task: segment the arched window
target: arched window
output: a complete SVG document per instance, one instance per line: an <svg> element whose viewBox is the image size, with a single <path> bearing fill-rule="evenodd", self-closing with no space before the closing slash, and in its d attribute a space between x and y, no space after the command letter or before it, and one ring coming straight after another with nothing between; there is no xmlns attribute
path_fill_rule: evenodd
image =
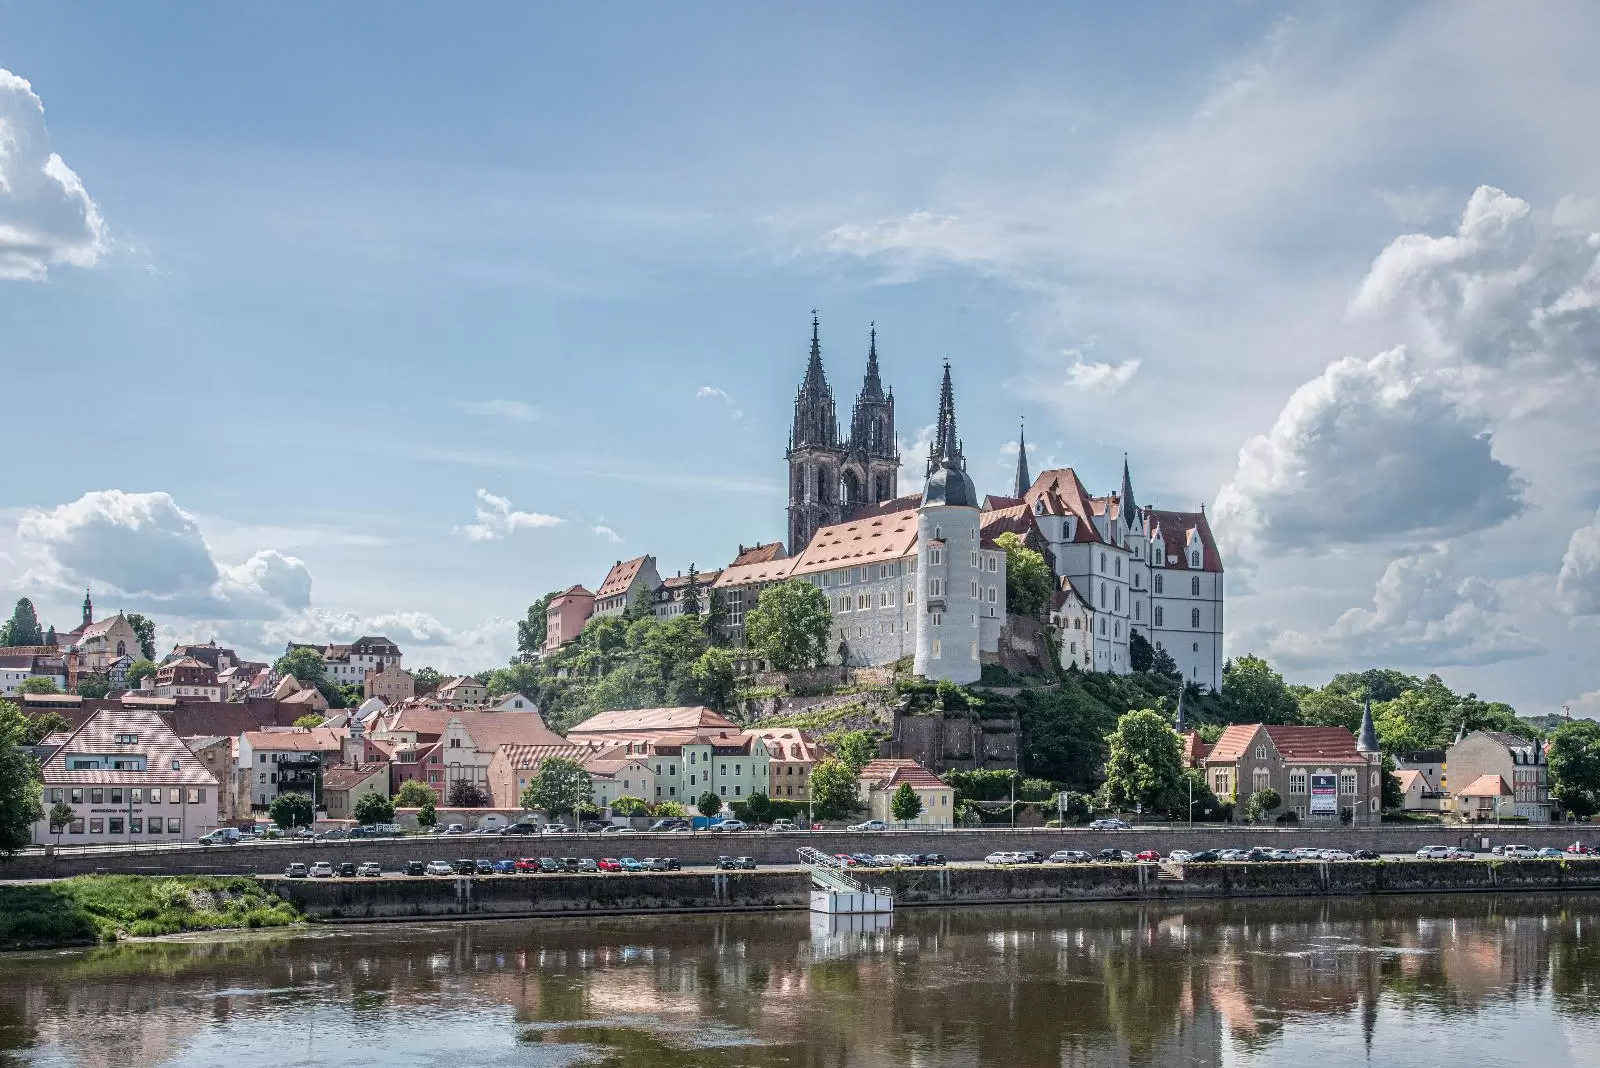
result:
<svg viewBox="0 0 1600 1068"><path fill-rule="evenodd" d="M1191 566L1200 567L1200 554L1197 550L1191 553Z"/></svg>
<svg viewBox="0 0 1600 1068"><path fill-rule="evenodd" d="M1103 574L1106 570L1106 554L1102 551L1099 558L1099 569Z"/></svg>
<svg viewBox="0 0 1600 1068"><path fill-rule="evenodd" d="M1191 596L1200 596L1200 580L1198 576L1191 576Z"/></svg>
<svg viewBox="0 0 1600 1068"><path fill-rule="evenodd" d="M1160 574L1156 574L1153 579L1153 592L1158 595L1162 594L1164 589L1164 576Z"/></svg>
<svg viewBox="0 0 1600 1068"><path fill-rule="evenodd" d="M1191 610L1191 629L1199 629L1201 624L1200 619L1200 609L1196 608Z"/></svg>
<svg viewBox="0 0 1600 1068"><path fill-rule="evenodd" d="M120 639L117 643L117 656L120 657L126 655L126 642Z"/></svg>
<svg viewBox="0 0 1600 1068"><path fill-rule="evenodd" d="M1107 586L1103 581L1100 585L1100 595L1099 599L1100 607L1103 608L1107 607Z"/></svg>
<svg viewBox="0 0 1600 1068"><path fill-rule="evenodd" d="M1154 610L1154 624L1158 629L1164 625L1164 609L1158 606Z"/></svg>
<svg viewBox="0 0 1600 1068"><path fill-rule="evenodd" d="M1142 602L1134 601L1134 615L1136 620L1142 620Z"/></svg>
<svg viewBox="0 0 1600 1068"><path fill-rule="evenodd" d="M1117 612L1121 610L1121 591L1120 586L1113 591L1114 595L1114 608Z"/></svg>

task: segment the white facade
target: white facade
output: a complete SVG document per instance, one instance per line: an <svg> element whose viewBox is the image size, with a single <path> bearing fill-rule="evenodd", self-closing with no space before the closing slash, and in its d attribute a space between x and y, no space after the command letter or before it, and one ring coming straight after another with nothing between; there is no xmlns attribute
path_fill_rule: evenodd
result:
<svg viewBox="0 0 1600 1068"><path fill-rule="evenodd" d="M987 598L975 595L981 584L983 554L980 550L979 510L971 506L935 506L918 509L917 561L924 609L917 617L914 671L925 678L960 683L977 682L981 676L979 619ZM999 584L1003 600L1003 574Z"/></svg>

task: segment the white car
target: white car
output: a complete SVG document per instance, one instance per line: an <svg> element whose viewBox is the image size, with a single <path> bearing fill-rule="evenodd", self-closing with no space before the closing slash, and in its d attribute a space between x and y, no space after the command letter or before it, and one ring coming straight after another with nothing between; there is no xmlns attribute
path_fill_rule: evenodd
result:
<svg viewBox="0 0 1600 1068"><path fill-rule="evenodd" d="M792 820L787 818L779 818L772 821L768 829L770 832L785 832L799 830Z"/></svg>
<svg viewBox="0 0 1600 1068"><path fill-rule="evenodd" d="M1451 852L1449 847L1441 845L1430 845L1418 849L1415 854L1418 859L1450 859Z"/></svg>
<svg viewBox="0 0 1600 1068"><path fill-rule="evenodd" d="M1320 859L1328 861L1348 861L1354 859L1353 854L1347 851L1339 849L1325 849L1321 851Z"/></svg>
<svg viewBox="0 0 1600 1068"><path fill-rule="evenodd" d="M738 832L747 830L747 825L741 820L729 818L717 822L710 825L709 829L713 831L730 832Z"/></svg>
<svg viewBox="0 0 1600 1068"><path fill-rule="evenodd" d="M426 874L432 876L449 876L454 874L454 869L450 863L442 860L436 860L428 863L425 869Z"/></svg>
<svg viewBox="0 0 1600 1068"><path fill-rule="evenodd" d="M567 833L568 829L563 824L557 823L552 823L544 826L541 833L547 835L562 834Z"/></svg>
<svg viewBox="0 0 1600 1068"><path fill-rule="evenodd" d="M332 866L330 862L323 861L313 863L309 870L310 877L317 878L331 878L334 873Z"/></svg>
<svg viewBox="0 0 1600 1068"><path fill-rule="evenodd" d="M998 851L988 855L985 859L985 863L996 865L1004 865L1017 864L1023 861L1020 853L1005 851Z"/></svg>
<svg viewBox="0 0 1600 1068"><path fill-rule="evenodd" d="M873 819L848 827L849 831L882 831L887 829L884 820Z"/></svg>
<svg viewBox="0 0 1600 1068"><path fill-rule="evenodd" d="M1190 851L1181 849L1171 850L1167 857L1168 861L1183 862L1190 860L1193 855Z"/></svg>
<svg viewBox="0 0 1600 1068"><path fill-rule="evenodd" d="M1503 847L1501 855L1507 858L1534 858L1539 856L1538 851L1529 845L1511 844Z"/></svg>
<svg viewBox="0 0 1600 1068"><path fill-rule="evenodd" d="M1122 830L1129 829L1129 824L1120 819L1111 818L1093 820L1089 825L1090 830Z"/></svg>

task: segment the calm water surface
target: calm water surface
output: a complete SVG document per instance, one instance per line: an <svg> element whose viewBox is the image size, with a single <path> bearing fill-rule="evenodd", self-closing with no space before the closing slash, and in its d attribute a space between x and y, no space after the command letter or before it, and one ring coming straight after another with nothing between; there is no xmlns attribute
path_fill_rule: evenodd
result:
<svg viewBox="0 0 1600 1068"><path fill-rule="evenodd" d="M1080 1066L1339 1065L1600 1067L1600 897L1471 897L1238 903L1179 909L1113 905L904 911L886 931L818 931L806 915L641 918L369 927L0 957L0 1065L206 1065L650 1066Z"/></svg>

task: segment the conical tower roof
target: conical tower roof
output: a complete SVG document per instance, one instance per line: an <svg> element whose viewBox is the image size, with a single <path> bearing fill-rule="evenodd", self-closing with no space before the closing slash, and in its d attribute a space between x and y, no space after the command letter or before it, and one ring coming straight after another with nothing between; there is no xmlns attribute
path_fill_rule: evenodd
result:
<svg viewBox="0 0 1600 1068"><path fill-rule="evenodd" d="M1019 445L1013 496L1019 498L1024 497L1032 485L1027 458L1027 448L1025 436L1025 419L1019 431Z"/></svg>
<svg viewBox="0 0 1600 1068"><path fill-rule="evenodd" d="M1379 745L1376 735L1374 722L1372 717L1370 697L1364 703L1364 710L1357 745L1358 751L1365 754L1373 754L1379 752Z"/></svg>

